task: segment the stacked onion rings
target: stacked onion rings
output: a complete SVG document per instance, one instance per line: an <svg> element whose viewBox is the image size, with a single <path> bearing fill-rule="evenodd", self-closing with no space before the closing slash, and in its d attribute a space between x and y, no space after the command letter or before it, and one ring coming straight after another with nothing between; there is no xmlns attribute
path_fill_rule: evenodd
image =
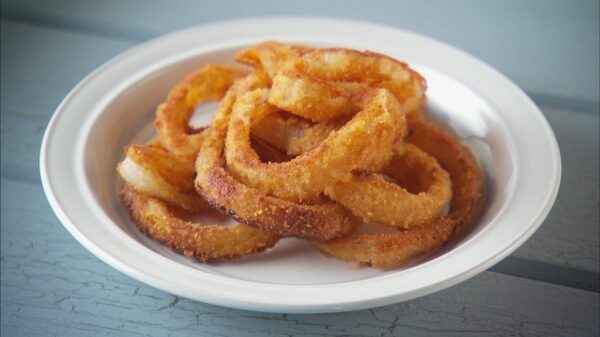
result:
<svg viewBox="0 0 600 337"><path fill-rule="evenodd" d="M129 146L117 170L126 183L121 196L132 218L144 232L178 252L204 262L229 260L261 252L275 245L281 237L294 237L311 241L323 254L356 264L385 269L400 267L412 258L438 248L451 238L461 236L473 221L481 195L482 174L472 153L448 132L425 121L420 112L425 102L426 80L405 64L384 55L347 49L319 49L273 42L265 42L237 53L236 59L251 69L209 64L172 88L165 102L158 107L155 124L159 138L149 144ZM192 130L189 121L198 103L220 100L212 125L204 130ZM238 225L227 227L190 221L190 215L212 213L213 208L237 221ZM390 227L394 232L360 234L356 230L361 224L374 222Z"/></svg>

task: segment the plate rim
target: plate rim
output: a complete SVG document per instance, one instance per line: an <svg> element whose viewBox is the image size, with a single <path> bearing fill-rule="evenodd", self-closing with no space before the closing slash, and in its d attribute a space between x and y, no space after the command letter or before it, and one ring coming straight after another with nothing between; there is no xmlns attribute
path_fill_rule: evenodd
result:
<svg viewBox="0 0 600 337"><path fill-rule="evenodd" d="M523 91L505 76L493 68L469 54L452 46L423 35L393 27L363 21L297 16L260 17L220 21L192 27L170 33L148 41L127 50L112 58L98 67L78 83L61 102L54 113L45 131L41 146L40 157L40 171L43 189L53 210L63 225L80 243L103 261L124 273L149 285L180 296L214 304L242 309L273 312L303 312L310 313L354 310L389 304L402 300L408 300L450 287L475 275L496 263L514 251L538 229L554 204L559 190L561 175L561 162L558 144L549 123L539 109ZM541 126L554 161L554 175L550 192L539 206L529 226L518 236L493 256L440 282L431 284L424 288L418 288L409 293L384 294L378 297L356 298L344 301L323 301L310 304L279 301L269 301L268 297L256 299L248 298L231 298L198 293L180 284L172 284L167 280L157 279L117 259L83 234L75 223L64 210L58 199L49 177L47 153L51 144L52 133L64 112L67 104L91 81L101 72L126 58L141 52L149 46L156 46L164 41L207 29L217 29L226 26L235 26L272 25L293 22L297 23L309 21L314 25L359 26L373 30L384 30L407 35L451 49L487 68L511 85L513 92L533 113L537 113L537 119ZM328 288L323 285L269 285L269 287L299 290L299 288ZM246 287L258 282L234 280ZM334 284L335 288L340 288L340 284Z"/></svg>

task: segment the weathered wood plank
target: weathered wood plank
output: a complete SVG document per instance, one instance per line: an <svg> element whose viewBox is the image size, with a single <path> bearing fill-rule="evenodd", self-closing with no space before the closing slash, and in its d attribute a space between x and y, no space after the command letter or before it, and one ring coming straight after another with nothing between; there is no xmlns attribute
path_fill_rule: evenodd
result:
<svg viewBox="0 0 600 337"><path fill-rule="evenodd" d="M549 280L563 284L598 291L598 270L600 263L600 246L598 240L600 236L599 217L599 201L600 161L598 148L600 131L598 115L565 111L546 107L541 108L552 126L560 148L562 160L562 178L560 190L553 208L545 221L535 234L519 249L511 255L518 259L505 261L493 269L502 272L536 279ZM593 273L583 273L571 274L566 271L571 268ZM526 261L537 261L531 263Z"/></svg>
<svg viewBox="0 0 600 337"><path fill-rule="evenodd" d="M120 52L132 46L133 43L111 38L105 38L60 30L2 20L0 24L1 58L1 82L1 136L2 173L21 179L30 179L39 180L38 157L40 145L46 125L57 106L70 90L85 76L95 68Z"/></svg>
<svg viewBox="0 0 600 337"><path fill-rule="evenodd" d="M584 113L571 113L550 108L542 108L553 129L559 144L562 160L562 178L560 190L554 207L546 220L536 235L536 240L530 240L517 255L527 258L535 255L541 260L554 264L565 266L579 266L589 270L595 265L598 269L600 249L597 241L600 235L600 229L598 225L599 213L598 205L599 201L600 161L598 148L600 131L598 116ZM595 239L586 242L581 240L585 236Z"/></svg>
<svg viewBox="0 0 600 337"><path fill-rule="evenodd" d="M130 45L126 42L24 24L2 21L2 96L1 133L2 173L3 178L30 181L39 181L38 157L40 144L46 124L56 106L72 87L92 69L107 58ZM574 112L542 107L556 133L563 157L563 181L556 204L547 220L531 239L512 256L520 259L513 265L508 258L496 270L511 274L592 290L598 290L597 278L599 265L598 236L598 183L599 162L598 155L598 115ZM37 53L31 53L24 41L48 41L37 44ZM79 50L93 50L82 59L72 56ZM581 272L565 273L570 268ZM59 51L54 48L55 43L61 46Z"/></svg>
<svg viewBox="0 0 600 337"><path fill-rule="evenodd" d="M201 336L396 336L401 335L422 336L598 336L598 293L571 288L490 272L486 272L452 288L420 299L375 309L327 315L288 315L259 313L227 309L179 298L141 284L102 263L74 240L53 216L38 185L2 179L1 203L1 330L2 336Z"/></svg>
<svg viewBox="0 0 600 337"><path fill-rule="evenodd" d="M199 2L192 0L165 1L149 0L141 2L113 0L100 2L60 0L45 2L30 0L8 0L2 2L2 17L11 17L113 36L119 36L139 41L185 27L215 21L243 17L271 15L315 15L348 18L376 22L419 32L454 45L482 59L501 71L540 100L555 101L555 96L574 100L569 106L577 105L597 111L599 99L599 6L597 0L588 0L575 2L538 0L524 2L515 0L496 2L466 0L425 2L406 1L352 1L338 0L330 1L306 0L301 2L287 1L256 1L250 6L243 0L211 2Z"/></svg>

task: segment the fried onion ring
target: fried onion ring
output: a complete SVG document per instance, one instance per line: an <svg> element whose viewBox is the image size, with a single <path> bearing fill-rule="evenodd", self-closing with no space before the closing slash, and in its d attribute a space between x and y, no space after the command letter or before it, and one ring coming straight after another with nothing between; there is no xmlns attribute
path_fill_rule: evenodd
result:
<svg viewBox="0 0 600 337"><path fill-rule="evenodd" d="M207 136L196 161L196 177L195 182L197 191L215 207L238 221L281 236L292 236L318 240L329 240L349 234L361 221L344 208L334 203L328 203L312 205L300 204L265 195L257 190L238 181L228 173L224 157L225 137L228 131L229 121L237 96L250 90L266 87L264 76L261 72L256 72L234 84L222 101L211 126L207 131Z"/></svg>
<svg viewBox="0 0 600 337"><path fill-rule="evenodd" d="M235 54L235 60L253 68L250 72L233 66L209 65L188 76L171 90L165 102L157 108L155 123L159 139L145 145L132 145L126 148L126 157L116 168L126 183L120 195L132 218L142 231L175 251L204 262L228 260L263 251L274 245L282 237L297 237L311 241L323 254L355 264L384 269L397 268L416 256L422 255L463 234L475 218L482 193L482 174L471 152L448 132L425 122L420 111L425 101L426 80L404 63L378 53L340 48L319 49L267 41ZM189 120L199 103L221 100L211 126L202 131L189 126ZM198 223L191 217L209 215L215 209L241 223L232 227ZM384 233L353 232L360 224L374 222L393 227Z"/></svg>
<svg viewBox="0 0 600 337"><path fill-rule="evenodd" d="M422 106L424 102L426 85L424 79L416 72L403 63L384 55L371 52L363 52L347 49L338 48L336 49L319 49L306 52L282 66L273 78L273 82L269 102L282 109L316 122L321 122L340 115L356 112L362 103L364 92L371 88L386 88L402 104L406 112L410 112Z"/></svg>
<svg viewBox="0 0 600 337"><path fill-rule="evenodd" d="M300 202L315 199L332 181L343 181L349 178L351 170L362 169L369 171L378 170L387 160L391 154L389 150L394 142L404 135L405 127L405 119L404 112L393 96L385 89L377 89L370 92L363 109L337 131L333 132L314 149L287 162L279 163L262 163L257 155L252 149L249 142L251 127L266 115L274 113L277 109L265 101L270 91L264 90L249 92L239 97L233 109L226 137L226 152L227 166L236 179L259 190L264 193L285 199Z"/></svg>
<svg viewBox="0 0 600 337"><path fill-rule="evenodd" d="M473 220L481 197L482 181L482 174L472 153L453 136L444 130L433 126L417 119L409 126L411 130L406 142L416 145L424 151L431 155L449 172L453 188L453 198L450 205L450 213L428 225L394 233L352 234L340 239L325 243L319 242L314 244L326 255L348 261L355 264L366 265L381 269L390 269L399 267L410 259L439 247L453 236L458 237Z"/></svg>
<svg viewBox="0 0 600 337"><path fill-rule="evenodd" d="M175 156L167 151L157 142L145 145L131 145L126 148L126 158L117 166L117 170L123 179L137 190L177 205L190 212L201 212L210 208L206 201L196 193L193 181L195 174L194 162L182 157Z"/></svg>
<svg viewBox="0 0 600 337"><path fill-rule="evenodd" d="M383 224L405 229L426 224L438 217L446 206L451 197L451 183L446 171L441 168L435 159L424 153L414 146L406 146L400 142L394 146L395 155L381 173L400 181L402 186L420 185L412 189L422 192L417 194L411 193L406 189L386 180L382 175L359 171L354 171L352 179L331 184L325 190L326 195L343 205L366 222L374 221ZM308 121L292 117L284 117L277 113L265 117L251 132L268 143L289 154L295 154L287 148L294 145L296 150L300 149L307 151L315 147L330 133L340 127L330 122L311 125Z"/></svg>
<svg viewBox="0 0 600 337"><path fill-rule="evenodd" d="M326 138L334 131L340 128L349 121L348 117L339 117L320 123L315 123L294 115L281 111L268 115L261 119L257 124L253 126L251 131L253 136L272 145L289 156L294 157L314 149Z"/></svg>
<svg viewBox="0 0 600 337"><path fill-rule="evenodd" d="M243 50L237 53L234 57L237 61L251 66L255 68L263 68L272 79L288 62L301 56L302 54L312 50L311 48L299 45L292 45L284 44L274 41L267 41Z"/></svg>
<svg viewBox="0 0 600 337"><path fill-rule="evenodd" d="M180 210L168 203L138 191L127 183L120 195L132 218L141 230L151 237L174 250L186 256L204 262L212 262L236 259L245 256L261 252L275 245L280 238L276 235L258 230L252 227L240 224L230 227L215 225L205 225L184 220L179 214Z"/></svg>
<svg viewBox="0 0 600 337"><path fill-rule="evenodd" d="M337 182L330 185L325 189L325 195L349 209L366 223L372 221L386 225L406 229L425 225L439 217L452 197L451 182L448 173L440 167L436 160L422 151L415 145L399 143L394 148L394 155L388 165L381 172L395 179L399 184L386 180L384 175L377 173L353 172L353 178L345 182ZM411 187L419 193L412 193L402 186Z"/></svg>
<svg viewBox="0 0 600 337"><path fill-rule="evenodd" d="M117 170L126 182L122 192L122 198L132 218L140 229L156 240L187 256L205 262L234 259L246 255L257 253L273 246L279 240L276 235L260 231L242 224L232 227L227 227L190 222L181 217L183 210L193 214L206 214L214 210L195 191L193 178L195 174L194 163L169 153L156 140L146 145L130 145L126 151L126 157L118 166ZM258 148L262 155L263 147Z"/></svg>
<svg viewBox="0 0 600 337"><path fill-rule="evenodd" d="M158 107L156 114L155 127L159 135L160 141L167 150L178 156L195 157L204 138L203 133L190 128L189 120L193 113L196 106L204 102L220 100L235 80L247 74L245 70L232 66L208 64L198 71L190 75L172 89L169 94L166 101Z"/></svg>
<svg viewBox="0 0 600 337"><path fill-rule="evenodd" d="M453 195L450 205L450 213L446 216L455 223L454 237L460 237L474 221L483 192L483 174L472 152L467 148L453 135L441 128L430 124L419 118L411 121L409 125L410 131L405 141L418 147L435 158L450 175L453 186Z"/></svg>

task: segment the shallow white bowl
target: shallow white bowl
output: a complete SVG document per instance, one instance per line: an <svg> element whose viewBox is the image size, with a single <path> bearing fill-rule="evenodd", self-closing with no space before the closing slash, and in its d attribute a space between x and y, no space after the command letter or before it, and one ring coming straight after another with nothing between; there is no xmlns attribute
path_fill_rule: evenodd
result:
<svg viewBox="0 0 600 337"><path fill-rule="evenodd" d="M459 50L426 37L393 28L358 22L309 18L260 18L205 25L170 34L135 47L103 65L80 82L58 107L46 131L41 150L40 166L43 185L51 206L63 224L76 239L103 261L136 279L174 294L214 304L257 311L310 313L354 310L407 300L447 288L488 268L515 250L539 227L551 208L559 188L561 163L557 144L551 129L540 111L522 91L497 71ZM208 62L233 63L232 54L241 48L266 39L315 45L341 46L377 51L408 62L428 80L428 116L451 129L474 151L486 174L486 194L482 213L472 230L460 241L450 243L444 249L401 270L383 272L367 268L356 270L339 261L324 257L299 240L285 239L269 252L229 264L209 265L196 263L170 251L141 234L129 219L118 198L120 183L114 169L126 144L145 141L152 135L151 121L157 104L163 101L168 90L186 74Z"/></svg>

